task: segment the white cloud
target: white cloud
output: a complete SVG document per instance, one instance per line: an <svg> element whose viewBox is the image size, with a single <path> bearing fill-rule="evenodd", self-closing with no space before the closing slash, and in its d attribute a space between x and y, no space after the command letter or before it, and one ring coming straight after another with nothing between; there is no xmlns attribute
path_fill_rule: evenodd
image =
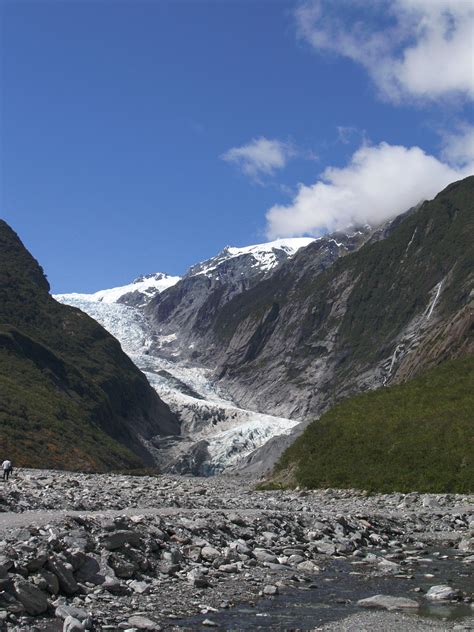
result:
<svg viewBox="0 0 474 632"><path fill-rule="evenodd" d="M273 175L276 170L284 168L290 158L294 156L296 152L290 144L275 140L268 139L264 137L259 137L242 146L232 148L225 152L220 158L239 167L243 173L257 180L263 175Z"/></svg>
<svg viewBox="0 0 474 632"><path fill-rule="evenodd" d="M348 165L342 168L327 167L317 182L311 186L301 185L292 203L286 206L280 205L273 206L267 213L267 235L269 239L303 235L316 235L344 229L354 224L368 224L376 225L397 215L423 200L432 198L449 183L474 173L474 151L466 162L451 165L427 154L418 147L406 147L381 143L377 145L363 145L353 155Z"/></svg>
<svg viewBox="0 0 474 632"><path fill-rule="evenodd" d="M474 126L462 122L458 127L458 133L444 134L443 138L444 142L444 148L442 154L443 158L447 160L451 164L460 165L464 165L470 162L474 162Z"/></svg>
<svg viewBox="0 0 474 632"><path fill-rule="evenodd" d="M408 98L419 100L429 100L461 94L474 99L474 4L469 0L366 0L362 2L355 0L335 3L330 0L311 0L299 6L296 12L296 17L299 34L319 51L329 51L349 58L365 67L375 83L382 97L396 102Z"/></svg>

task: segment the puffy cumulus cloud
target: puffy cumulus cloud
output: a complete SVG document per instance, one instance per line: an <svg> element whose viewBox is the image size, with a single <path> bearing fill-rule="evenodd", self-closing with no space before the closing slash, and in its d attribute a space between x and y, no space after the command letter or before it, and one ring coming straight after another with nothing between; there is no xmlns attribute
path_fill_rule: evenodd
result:
<svg viewBox="0 0 474 632"><path fill-rule="evenodd" d="M474 173L474 154L462 166L448 164L426 153L418 147L405 147L381 143L377 145L363 145L353 155L348 165L342 168L327 167L317 182L311 186L301 185L291 204L286 206L275 205L267 213L267 235L269 239L302 235L317 235L343 229L355 224L369 224L376 225L393 217L425 199L430 199L450 183Z"/></svg>
<svg viewBox="0 0 474 632"><path fill-rule="evenodd" d="M296 154L295 150L290 144L276 140L267 139L263 136L252 140L247 144L229 149L220 157L225 161L237 165L242 172L257 181L263 175L273 175L276 170L284 168L290 158Z"/></svg>
<svg viewBox="0 0 474 632"><path fill-rule="evenodd" d="M384 98L396 102L408 98L419 100L432 100L460 93L474 99L473 61L474 49L474 4L469 0L364 0L347 0L335 3L330 0L311 0L300 5L296 12L296 17L299 34L319 51L329 51L349 58L365 67Z"/></svg>

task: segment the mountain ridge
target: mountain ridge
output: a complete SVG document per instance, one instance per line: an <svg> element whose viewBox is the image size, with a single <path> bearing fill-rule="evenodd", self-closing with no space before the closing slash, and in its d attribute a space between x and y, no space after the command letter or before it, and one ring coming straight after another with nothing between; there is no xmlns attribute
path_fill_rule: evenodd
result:
<svg viewBox="0 0 474 632"><path fill-rule="evenodd" d="M0 219L0 372L2 444L16 464L84 469L106 469L112 467L136 467L153 463L153 458L142 439L148 437L179 432L178 421L150 387L145 377L122 351L119 344L109 333L83 312L56 302L49 294L49 285L41 267L23 245L18 236L4 221Z"/></svg>
<svg viewBox="0 0 474 632"><path fill-rule="evenodd" d="M417 347L428 333L463 310L468 322L457 331L470 332L472 311L468 306L473 274L473 249L472 245L474 181L472 177L451 185L436 197L402 219L384 239L369 242L317 272L314 267L316 243L310 245L259 285L229 302L219 313L213 332L222 351L214 357L223 387L246 406L258 401L249 394L248 384L258 376L258 400L276 414L319 414L336 399L357 391L375 387L394 379L408 358L411 340ZM438 296L437 285L445 279Z"/></svg>

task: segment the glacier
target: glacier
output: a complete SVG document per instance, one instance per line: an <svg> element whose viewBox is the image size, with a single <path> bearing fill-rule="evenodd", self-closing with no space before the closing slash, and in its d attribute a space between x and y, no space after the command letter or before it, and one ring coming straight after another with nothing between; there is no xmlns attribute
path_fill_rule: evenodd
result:
<svg viewBox="0 0 474 632"><path fill-rule="evenodd" d="M212 475L234 468L250 454L275 436L289 434L300 421L266 414L239 407L215 384L210 369L166 351L179 340L179 331L162 335L150 322L141 308L158 293L164 292L179 281L180 277L157 273L141 277L128 285L88 294L71 293L53 295L60 302L78 308L96 320L119 341L124 351L145 374L153 387L180 420L181 432L178 438L158 438L146 443L163 471L201 475ZM295 238L240 248L227 247L216 257L191 268L186 276L201 274L218 275L220 265L227 260L251 255L251 268L258 267L266 273L279 264L283 252L287 259L314 240L308 238ZM130 305L125 298L132 295L139 298Z"/></svg>

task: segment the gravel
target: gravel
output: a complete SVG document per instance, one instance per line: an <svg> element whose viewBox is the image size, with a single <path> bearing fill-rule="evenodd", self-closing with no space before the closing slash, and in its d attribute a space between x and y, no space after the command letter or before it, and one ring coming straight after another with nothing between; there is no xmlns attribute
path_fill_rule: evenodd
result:
<svg viewBox="0 0 474 632"><path fill-rule="evenodd" d="M178 619L200 614L208 618L205 627L213 627L213 615L242 602L256 603L260 598L276 599L286 591L323 577L332 560L347 559L361 572L376 576L407 577L408 567L430 543L458 545L457 554L468 565L474 561L474 521L472 496L407 494L371 495L350 490L284 491L255 492L253 481L242 477L187 478L183 477L130 477L119 475L96 475L23 469L0 488L0 630L11 632L39 630L62 630L69 632L88 630L179 630ZM457 623L425 623L422 618L379 611L358 614L320 628L330 630L397 630L452 629ZM366 594L365 599L384 597L381 607L404 608L418 596L412 594L400 596ZM472 594L457 590L443 592L447 603L471 603Z"/></svg>

